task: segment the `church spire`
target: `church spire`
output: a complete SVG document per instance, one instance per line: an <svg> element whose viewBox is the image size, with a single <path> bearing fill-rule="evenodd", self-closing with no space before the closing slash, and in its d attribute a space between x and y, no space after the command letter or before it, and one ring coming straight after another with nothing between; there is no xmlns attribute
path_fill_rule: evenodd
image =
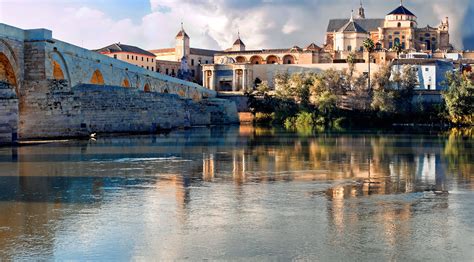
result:
<svg viewBox="0 0 474 262"><path fill-rule="evenodd" d="M361 19L365 19L365 9L364 11L362 0L360 0L360 6L358 10L358 14L356 18Z"/></svg>

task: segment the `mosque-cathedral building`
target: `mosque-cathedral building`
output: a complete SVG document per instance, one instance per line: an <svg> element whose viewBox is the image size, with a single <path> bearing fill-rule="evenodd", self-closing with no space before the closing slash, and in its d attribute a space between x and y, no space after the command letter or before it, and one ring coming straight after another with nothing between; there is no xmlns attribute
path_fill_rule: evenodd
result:
<svg viewBox="0 0 474 262"><path fill-rule="evenodd" d="M379 65L399 58L393 47L400 44L405 53L420 54L429 59L445 59L448 53L453 51L453 47L450 43L449 22L447 17L436 27L418 27L417 16L404 6L402 0L399 6L382 18L366 18L365 11L361 1L360 7L355 14L351 13L350 17L345 19L331 19L328 24L325 37L325 43L321 45L310 43L303 47L295 46L289 48L248 50L240 34L230 48L222 51L192 48L190 44L190 37L184 30L183 26L176 36L176 47L161 49L149 50L155 57L156 66L154 67L157 72L173 76L177 76L184 63L195 81L210 89L221 91L245 91L253 89L257 81L268 81L270 86L273 76L280 71L292 72L321 71L330 68L342 69L347 66L346 59L349 54L355 54L359 64L355 69L364 74L367 67L362 64L368 61L370 55L363 49L363 42L368 38L372 39L375 45L375 50L370 56L370 61L373 65L376 71Z"/></svg>

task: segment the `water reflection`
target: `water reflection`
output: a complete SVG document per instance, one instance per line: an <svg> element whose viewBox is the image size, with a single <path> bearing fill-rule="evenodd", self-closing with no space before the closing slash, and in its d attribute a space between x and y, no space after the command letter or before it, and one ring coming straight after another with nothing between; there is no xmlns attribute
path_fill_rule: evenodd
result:
<svg viewBox="0 0 474 262"><path fill-rule="evenodd" d="M472 137L458 134L423 135L403 134L355 133L320 134L312 136L300 136L279 130L243 126L207 128L179 131L159 136L103 137L95 141L76 141L15 148L0 148L0 259L69 259L83 256L87 259L153 258L176 259L194 258L229 259L247 254L249 258L295 258L312 259L317 253L319 259L339 259L351 253L358 259L407 259L429 239L431 246L446 252L445 248L454 246L465 251L460 258L470 255L469 243L459 243L456 236L471 237L474 227L470 218L474 212L470 200L459 197L459 193L472 195L474 189L473 174L474 155ZM437 225L435 235L447 235L444 242L431 239L424 221ZM423 258L438 257L434 254L424 254ZM331 250L341 247L346 251L335 252Z"/></svg>

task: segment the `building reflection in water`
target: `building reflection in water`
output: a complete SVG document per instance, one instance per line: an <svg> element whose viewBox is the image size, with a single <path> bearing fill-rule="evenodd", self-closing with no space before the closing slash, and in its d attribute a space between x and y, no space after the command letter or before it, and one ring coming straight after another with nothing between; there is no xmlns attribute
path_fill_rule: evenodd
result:
<svg viewBox="0 0 474 262"><path fill-rule="evenodd" d="M382 198L377 203L381 208L365 207L360 201L369 196L424 192L441 196L441 203L437 203L437 207L448 208L446 174L449 168L446 163L456 163L458 170L470 170L471 163L460 163L458 156L453 153L448 155L442 141L432 141L432 145L426 146L423 139L389 136L344 134L340 135L321 134L308 137L302 137L267 129L241 128L227 130L219 137L221 130L204 131L194 137L188 133L164 137L99 139L97 143L81 142L69 145L13 148L10 152L0 151L0 211L0 250L8 250L14 242L24 242L35 236L42 236L42 250L53 252L55 224L86 209L100 209L102 205L106 205L110 195L123 194L132 188L150 188L150 192L167 200L174 199L178 224L186 224L189 217L189 209L193 205L192 191L203 183L233 183L236 187L236 197L243 198L246 183L265 183L283 181L322 182L332 186L324 192L327 203L328 223L334 232L329 241L338 242L353 231L364 231L359 222L370 218L377 222L386 242L394 247L409 238L412 224L402 222L409 221L415 212L413 202L387 201ZM461 176L466 180L466 176L462 171ZM450 142L449 147L457 146ZM457 152L450 148L449 152Z"/></svg>

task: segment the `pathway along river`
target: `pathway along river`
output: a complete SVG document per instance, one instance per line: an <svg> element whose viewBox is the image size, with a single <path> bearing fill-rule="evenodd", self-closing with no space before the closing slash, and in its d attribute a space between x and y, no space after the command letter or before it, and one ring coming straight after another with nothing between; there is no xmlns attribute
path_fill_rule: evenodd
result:
<svg viewBox="0 0 474 262"><path fill-rule="evenodd" d="M453 134L414 134L348 133L305 135L277 130L242 126L238 127L201 128L174 132L160 136L100 137L95 141L76 141L10 148L0 148L0 260L21 259L34 260L67 259L100 260L160 259L167 260L230 260L234 259L269 260L301 259L326 261L345 260L365 260L473 261L474 254L474 143L472 138L461 138Z"/></svg>

